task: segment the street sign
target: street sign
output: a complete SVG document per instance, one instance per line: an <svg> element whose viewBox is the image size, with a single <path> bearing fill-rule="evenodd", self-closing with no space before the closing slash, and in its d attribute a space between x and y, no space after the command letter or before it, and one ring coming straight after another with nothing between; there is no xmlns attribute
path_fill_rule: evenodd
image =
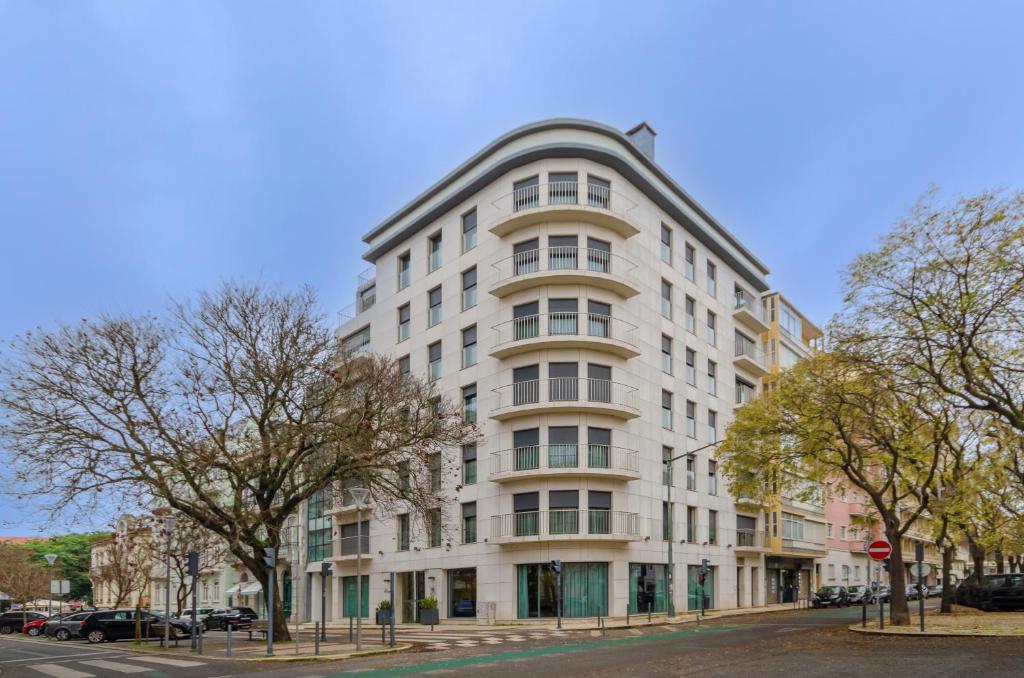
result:
<svg viewBox="0 0 1024 678"><path fill-rule="evenodd" d="M70 592L70 580L51 580L50 592L51 594L64 595Z"/></svg>
<svg viewBox="0 0 1024 678"><path fill-rule="evenodd" d="M925 563L916 563L911 566L911 571L914 577L920 578L928 576L932 569L932 565Z"/></svg>
<svg viewBox="0 0 1024 678"><path fill-rule="evenodd" d="M867 550L868 554L872 559L880 561L889 558L892 552L892 546L887 541L881 540L874 540L869 546Z"/></svg>

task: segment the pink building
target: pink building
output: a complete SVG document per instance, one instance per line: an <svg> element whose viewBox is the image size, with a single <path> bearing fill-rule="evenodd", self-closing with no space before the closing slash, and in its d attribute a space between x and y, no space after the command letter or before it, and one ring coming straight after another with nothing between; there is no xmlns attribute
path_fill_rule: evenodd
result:
<svg viewBox="0 0 1024 678"><path fill-rule="evenodd" d="M819 584L848 586L888 580L886 573L882 570L880 578L874 563L866 555L866 545L881 533L881 527L871 507L869 497L860 490L851 486L847 481L841 480L833 483L830 497L826 504L826 544L828 552L823 564L819 564Z"/></svg>

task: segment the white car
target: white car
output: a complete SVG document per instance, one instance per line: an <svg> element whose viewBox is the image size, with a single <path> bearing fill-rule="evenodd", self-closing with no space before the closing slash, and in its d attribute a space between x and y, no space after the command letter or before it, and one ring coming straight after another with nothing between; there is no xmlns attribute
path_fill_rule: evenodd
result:
<svg viewBox="0 0 1024 678"><path fill-rule="evenodd" d="M197 624L201 624L209 614L213 612L215 608L211 607L201 607L196 609L196 618ZM190 609L183 610L178 618L185 620L191 620L192 610Z"/></svg>

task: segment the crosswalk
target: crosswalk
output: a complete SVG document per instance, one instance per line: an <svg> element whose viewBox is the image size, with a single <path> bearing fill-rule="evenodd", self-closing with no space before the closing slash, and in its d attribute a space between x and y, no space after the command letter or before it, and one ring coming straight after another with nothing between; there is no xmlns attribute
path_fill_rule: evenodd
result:
<svg viewBox="0 0 1024 678"><path fill-rule="evenodd" d="M507 630L485 629L470 629L460 630L439 627L434 632L425 628L421 631L401 630L396 634L396 641L420 644L431 650L443 650L481 646L522 643L531 640L542 640L551 638L568 636L569 632L544 629L513 629Z"/></svg>
<svg viewBox="0 0 1024 678"><path fill-rule="evenodd" d="M85 659L61 663L46 663L26 664L22 667L53 678L95 678L115 675L153 672L156 668L153 664L170 667L189 668L206 665L204 662L163 657L129 656L119 656L115 659Z"/></svg>

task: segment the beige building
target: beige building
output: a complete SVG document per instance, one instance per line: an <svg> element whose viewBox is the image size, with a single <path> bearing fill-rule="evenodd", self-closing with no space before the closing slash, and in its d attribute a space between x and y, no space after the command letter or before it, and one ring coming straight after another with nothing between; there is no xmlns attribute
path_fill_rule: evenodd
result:
<svg viewBox="0 0 1024 678"><path fill-rule="evenodd" d="M360 277L356 304L347 313L340 331L352 348L391 355L412 372L433 379L481 427L484 438L477 447L450 451L464 485L443 512L444 527L407 515L371 515L362 546L366 588L362 614L367 615L386 594L387 573L397 572L398 622L417 619L417 599L435 596L443 618L522 620L555 615L556 579L550 562L563 563L564 615L591 617L666 610L669 593L669 541L673 545L674 603L677 612L700 607L702 591L710 607L723 608L765 603L764 540L755 548L745 535L764 533L764 515L748 506L738 511L718 470L714 449L735 409L757 392L769 368L761 335L772 329L760 300L768 288L766 267L654 161L654 131L644 123L625 133L597 123L562 119L526 125L497 139L364 236L373 270ZM329 621L355 613L356 514L347 493L338 488L312 498L301 514L294 560L283 575L282 590L306 620L318 619L322 592ZM711 565L703 588L697 574L703 559ZM321 589L321 561L334 567ZM669 479L666 457L679 457Z"/></svg>
<svg viewBox="0 0 1024 678"><path fill-rule="evenodd" d="M118 521L112 534L103 539L93 542L91 550L90 575L93 593L93 606L100 608L131 607L139 606L149 608L151 601L152 572L154 567L152 544L153 532L148 519L124 515Z"/></svg>

